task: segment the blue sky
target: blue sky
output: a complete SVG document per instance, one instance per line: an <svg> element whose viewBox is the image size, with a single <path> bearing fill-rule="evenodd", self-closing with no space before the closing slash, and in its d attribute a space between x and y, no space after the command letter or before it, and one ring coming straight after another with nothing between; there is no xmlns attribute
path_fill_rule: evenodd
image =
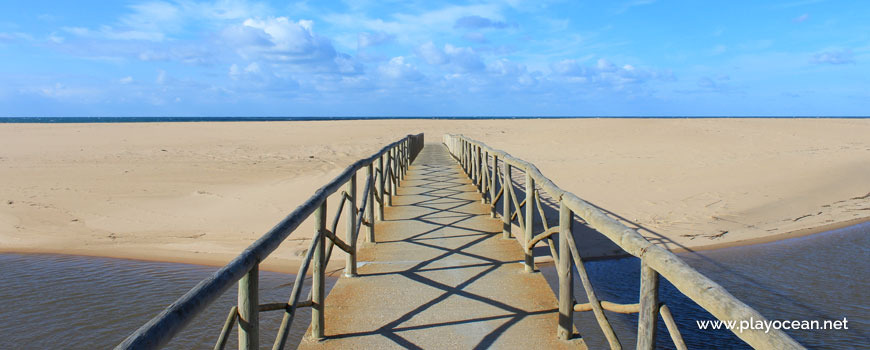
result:
<svg viewBox="0 0 870 350"><path fill-rule="evenodd" d="M635 116L782 115L829 116L870 114L870 2L822 0L744 1L525 1L519 0L450 2L428 1L339 1L265 2L234 0L210 1L78 1L6 0L0 6L0 116L421 116L486 115Z"/></svg>

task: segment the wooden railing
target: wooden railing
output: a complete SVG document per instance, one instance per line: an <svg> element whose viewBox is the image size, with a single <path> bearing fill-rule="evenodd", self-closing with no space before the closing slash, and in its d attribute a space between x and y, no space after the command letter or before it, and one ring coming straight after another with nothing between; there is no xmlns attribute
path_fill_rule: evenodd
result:
<svg viewBox="0 0 870 350"><path fill-rule="evenodd" d="M663 276L685 295L721 321L765 321L762 315L733 296L722 287L685 263L670 251L651 243L635 231L569 192L562 190L546 177L532 164L514 157L503 151L494 149L481 142L459 135L444 135L444 143L491 206L491 216L496 217L496 204L502 199L503 238L510 238L512 225L515 221L523 234L520 243L525 253L525 271L534 271L534 246L545 239L554 260L559 280L559 319L556 332L559 339L569 339L573 332L573 312L592 311L611 348L619 350L623 347L603 311L621 313L638 313L637 349L654 349L657 318L661 316L677 349L687 349L669 309L658 298L658 278ZM639 304L618 304L598 299L589 279L572 233L575 213L588 226L602 234L626 252L641 259L641 276ZM772 329L768 331L756 330L731 331L741 339L756 349L805 349L781 330ZM559 221L557 226L549 226L541 202L541 190L559 203ZM525 198L520 202L511 179L513 169L525 172ZM575 304L573 288L574 268L579 276L589 303ZM534 232L536 207L541 221L542 232ZM558 250L553 237L558 233Z"/></svg>
<svg viewBox="0 0 870 350"><path fill-rule="evenodd" d="M239 324L239 349L259 349L259 312L284 311L283 319L272 349L283 349L296 310L303 307L312 307L311 337L317 339L324 338L325 267L335 245L347 253L345 272L347 276L356 276L356 244L360 228L366 226L366 240L374 243L375 202L377 202L378 219L383 220L384 206L391 206L397 188L406 175L409 166L423 147L424 137L422 133L407 136L386 146L368 158L357 161L332 180L229 263L201 282L124 340L114 349L155 349L163 346L211 303L238 281L238 305L231 308L214 348L223 349L234 325ZM260 304L258 286L259 263L275 250L302 222L313 214L316 230L306 255L300 266L288 302ZM335 215L328 229L326 224L327 198L344 185L347 189L341 192ZM303 279L312 265L312 287L307 299L300 301ZM361 201L357 196L357 172L365 166L366 173ZM344 240L338 237L337 226L346 205L347 215Z"/></svg>

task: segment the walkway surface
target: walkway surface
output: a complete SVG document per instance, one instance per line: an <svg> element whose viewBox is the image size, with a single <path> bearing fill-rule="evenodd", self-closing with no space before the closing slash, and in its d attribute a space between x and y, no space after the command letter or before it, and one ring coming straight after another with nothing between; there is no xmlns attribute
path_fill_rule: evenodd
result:
<svg viewBox="0 0 870 350"><path fill-rule="evenodd" d="M525 273L521 262L523 258L521 247L515 239L501 239L501 219L490 218L488 205L481 203L481 196L442 144L426 144L409 171L390 207L386 208L386 220L376 223L376 244L364 243L358 252L359 278L341 277L326 298L325 341L304 339L298 349L387 349L391 348L432 349L528 348L571 349L585 348L582 340L560 341L556 338L558 311L555 295L540 273Z"/></svg>

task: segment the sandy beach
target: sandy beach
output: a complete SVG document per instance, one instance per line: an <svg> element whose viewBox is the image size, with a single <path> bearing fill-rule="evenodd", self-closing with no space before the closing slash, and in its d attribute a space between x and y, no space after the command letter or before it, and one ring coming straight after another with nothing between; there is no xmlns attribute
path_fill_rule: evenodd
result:
<svg viewBox="0 0 870 350"><path fill-rule="evenodd" d="M567 119L559 120L384 120L362 121L84 124L0 124L0 252L60 253L218 265L225 264L348 165L408 133L425 132L427 142L439 142L443 133L461 133L531 162L559 186L622 218L651 240L672 249L698 249L764 242L870 220L870 119ZM263 266L272 271L293 272L313 230L307 221ZM602 248L598 256L616 253Z"/></svg>

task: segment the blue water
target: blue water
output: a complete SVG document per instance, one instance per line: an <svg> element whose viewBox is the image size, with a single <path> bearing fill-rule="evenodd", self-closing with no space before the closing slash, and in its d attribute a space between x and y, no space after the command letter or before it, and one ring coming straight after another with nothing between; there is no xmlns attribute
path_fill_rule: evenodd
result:
<svg viewBox="0 0 870 350"><path fill-rule="evenodd" d="M205 266L57 255L0 254L0 349L84 349L111 348L200 281L214 272L215 268ZM827 320L848 319L849 330L809 330L787 331L807 348L832 349L870 348L870 269L867 264L870 253L870 227L869 223L816 235L759 245L680 254L683 259L771 320ZM746 349L750 348L728 330L698 330L695 320L713 320L711 316L662 279L659 298L669 306L690 349ZM639 283L639 263L636 257L586 262L587 271L600 299L621 303L637 303ZM227 313L235 302L236 290L232 288L169 344L168 349L211 348ZM287 301L293 275L262 272L260 280L261 303ZM575 314L577 328L591 349L608 348L591 312ZM636 315L607 313L625 349L634 348L637 325ZM261 340L265 347L270 345L280 322L281 312L261 314ZM291 331L291 344L298 342L306 330L310 316L307 309L302 309ZM663 322L659 322L658 348L674 349ZM578 285L575 293L580 302L585 302L584 294ZM228 348L233 348L237 336L233 334Z"/></svg>
<svg viewBox="0 0 870 350"><path fill-rule="evenodd" d="M870 268L867 264L870 257L870 222L852 227L804 237L758 245L677 254L686 262L724 287L736 297L771 320L848 320L849 330L791 330L786 332L806 347L813 349L849 349L870 348ZM662 278L660 282L660 300L668 305L689 348L747 349L751 348L728 330L699 330L695 320L714 320L714 317L690 300ZM638 302L639 274L639 259L633 257L617 259L586 262L587 270L599 299L621 303L634 303ZM607 313L625 349L633 348L636 341L637 316ZM591 349L606 348L607 344L591 312L585 312L576 316L576 323ZM657 348L674 349L663 321L659 320ZM578 288L576 296L585 302L585 294Z"/></svg>
<svg viewBox="0 0 870 350"><path fill-rule="evenodd" d="M195 265L60 255L32 254L0 254L0 349L111 349L203 279L213 274L218 268ZM165 349L212 349L231 307L236 304L237 288L231 288L169 342ZM260 271L260 303L287 302L296 276ZM271 347L283 316L281 310L261 313L261 345ZM294 349L308 328L311 316L309 307L299 310L290 332L287 349ZM237 326L230 337L226 349L237 348ZM334 277L327 280L328 290L335 283ZM306 296L309 288L305 285L302 296Z"/></svg>

